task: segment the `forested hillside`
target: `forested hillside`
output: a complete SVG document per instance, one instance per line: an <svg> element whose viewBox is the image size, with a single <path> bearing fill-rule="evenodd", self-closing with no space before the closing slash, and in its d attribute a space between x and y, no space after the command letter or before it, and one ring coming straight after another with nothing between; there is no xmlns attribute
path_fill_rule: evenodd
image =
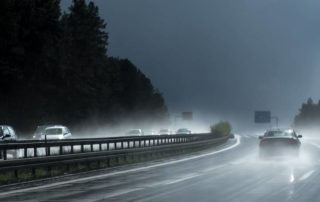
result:
<svg viewBox="0 0 320 202"><path fill-rule="evenodd" d="M94 3L83 0L74 0L68 11L62 13L59 0L0 0L0 120L0 124L9 124L22 131L29 131L34 129L36 125L51 123L65 124L70 126L97 120L102 123L117 123L123 120L133 120L142 119L150 121L161 121L167 119L167 110L164 99L158 90L154 88L150 80L131 62L127 59L121 59L107 56L108 40L107 24L99 15L98 8Z"/></svg>
<svg viewBox="0 0 320 202"><path fill-rule="evenodd" d="M294 121L294 125L299 128L304 129L312 128L315 129L315 128L320 129L320 100L318 103L314 103L314 102L310 97L305 104L304 102L301 107L300 111L298 115L297 114Z"/></svg>

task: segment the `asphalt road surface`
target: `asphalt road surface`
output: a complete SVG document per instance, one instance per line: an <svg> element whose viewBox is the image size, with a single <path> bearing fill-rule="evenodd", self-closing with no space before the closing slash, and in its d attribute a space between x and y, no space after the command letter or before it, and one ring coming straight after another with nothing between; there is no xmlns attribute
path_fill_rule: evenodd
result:
<svg viewBox="0 0 320 202"><path fill-rule="evenodd" d="M6 187L0 187L0 201L66 201L74 202L127 201L176 201L191 202L204 201L230 202L270 201L274 202L291 201L301 202L306 201L313 202L320 201L320 154L320 141L305 138L302 142L302 151L299 159L291 159L281 158L264 161L258 159L257 150L258 138L253 136L237 136L237 138L218 148L204 151L200 153L178 157L171 159L115 168L97 172L92 172L79 175L73 175L48 181L42 181Z"/></svg>

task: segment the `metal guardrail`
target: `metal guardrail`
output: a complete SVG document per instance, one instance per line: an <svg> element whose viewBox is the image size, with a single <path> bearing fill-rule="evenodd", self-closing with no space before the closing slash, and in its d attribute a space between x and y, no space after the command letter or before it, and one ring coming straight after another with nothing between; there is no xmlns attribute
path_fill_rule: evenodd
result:
<svg viewBox="0 0 320 202"><path fill-rule="evenodd" d="M46 156L59 155L68 155L78 153L98 152L118 150L139 148L161 146L161 145L176 144L205 140L214 138L212 134L193 134L189 135L168 135L154 136L156 135L148 136L133 136L121 137L99 138L74 139L62 140L49 140L45 141L26 140L7 143L0 143L0 158L4 160L8 160L8 150L15 154L15 159L24 158L33 158ZM22 155L18 156L16 154L21 152L22 149Z"/></svg>
<svg viewBox="0 0 320 202"><path fill-rule="evenodd" d="M86 139L76 140L51 141L45 142L41 141L33 142L19 142L5 144L1 142L0 148L6 156L8 150L17 150L22 149L25 154L30 148L37 154L38 149L45 148L47 154L43 156L37 156L37 155L30 157L23 155L22 158L8 159L0 161L0 173L11 173L12 179L10 179L19 181L20 172L27 169L31 172L32 179L37 179L37 169L45 169L46 177L51 177L55 175L52 169L60 168L66 165L68 172L73 172L71 168L80 164L85 165L89 168L92 162L98 163L98 168L103 168L102 164L107 163L107 167L112 166L110 163L112 159L119 161L121 159L127 162L131 159L139 156L146 157L150 157L161 155L168 156L187 151L188 149L203 148L215 145L219 145L225 142L229 139L229 136L218 138L215 137L211 134L193 134L191 135L176 135L154 136L127 137ZM49 152L52 148L58 146L59 150L58 155L53 155ZM64 153L63 147L70 147L69 153ZM77 146L81 149L77 152L71 149ZM89 146L89 150L84 149L85 145ZM96 151L93 147L96 146Z"/></svg>
<svg viewBox="0 0 320 202"><path fill-rule="evenodd" d="M186 149L196 147L210 145L214 145L218 143L222 143L227 141L230 137L224 137L222 138L213 138L209 139L190 142L185 142L182 144L168 145L170 144L153 147L147 147L135 148L119 150L107 151L97 152L93 152L74 154L55 156L43 157L22 159L10 160L0 162L0 171L13 170L23 169L28 168L32 168L44 166L52 166L83 162L104 160L107 158L118 156L124 156L130 154L134 155L137 154L146 154L156 152L168 152L174 150L182 149Z"/></svg>

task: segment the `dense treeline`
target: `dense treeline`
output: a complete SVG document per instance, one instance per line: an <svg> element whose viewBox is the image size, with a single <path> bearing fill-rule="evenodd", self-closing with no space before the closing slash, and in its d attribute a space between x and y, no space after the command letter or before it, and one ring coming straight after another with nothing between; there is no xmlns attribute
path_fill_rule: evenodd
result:
<svg viewBox="0 0 320 202"><path fill-rule="evenodd" d="M309 98L306 103L303 103L299 113L295 118L294 120L294 124L296 127L303 128L320 128L320 100L318 103L314 103L312 99L310 98Z"/></svg>
<svg viewBox="0 0 320 202"><path fill-rule="evenodd" d="M10 124L21 130L33 130L36 125L48 123L59 123L69 125L73 125L94 120L98 120L104 123L115 123L123 118L135 120L144 117L150 121L166 120L167 116L167 110L163 97L152 85L151 81L136 67L127 59L112 58L107 56L108 37L106 30L106 22L99 17L98 8L94 3L83 0L74 0L68 11L62 14L59 0L0 0L0 7L0 108L0 122L4 124Z"/></svg>

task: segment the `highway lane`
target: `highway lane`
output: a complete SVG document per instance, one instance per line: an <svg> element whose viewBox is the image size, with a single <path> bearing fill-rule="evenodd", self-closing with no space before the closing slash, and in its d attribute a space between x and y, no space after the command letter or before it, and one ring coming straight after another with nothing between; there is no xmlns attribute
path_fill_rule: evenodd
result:
<svg viewBox="0 0 320 202"><path fill-rule="evenodd" d="M232 146L237 143L233 139L226 145L215 150L211 149L200 153L163 161L145 163L84 174L71 176L51 182L46 181L35 183L30 183L20 186L2 187L0 193L0 201L117 201L274 201L320 201L320 171L320 163L317 158L320 154L320 143L314 140L304 142L300 159L275 159L271 161L260 161L257 156L257 138L245 135L238 146Z"/></svg>

